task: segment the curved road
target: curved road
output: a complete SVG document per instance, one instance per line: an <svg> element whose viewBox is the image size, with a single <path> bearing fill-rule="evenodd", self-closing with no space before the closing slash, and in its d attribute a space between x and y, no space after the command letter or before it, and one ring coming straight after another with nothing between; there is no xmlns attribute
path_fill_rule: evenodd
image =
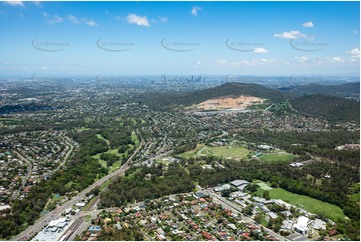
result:
<svg viewBox="0 0 361 242"><path fill-rule="evenodd" d="M30 161L19 153L18 151L14 151L14 152L18 157L20 160L26 162L28 166L27 170L27 174L23 177L21 187L12 194L11 200L15 200L18 196L20 192L24 187L26 183L27 180L31 174L32 170L32 165Z"/></svg>

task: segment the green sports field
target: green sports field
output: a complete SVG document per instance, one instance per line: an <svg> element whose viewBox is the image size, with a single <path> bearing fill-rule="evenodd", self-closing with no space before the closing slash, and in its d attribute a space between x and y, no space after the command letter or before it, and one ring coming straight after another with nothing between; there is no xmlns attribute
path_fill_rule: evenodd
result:
<svg viewBox="0 0 361 242"><path fill-rule="evenodd" d="M323 214L327 217L336 222L338 218L344 219L345 216L341 208L335 205L318 200L310 197L289 192L281 188L274 188L269 190L269 194L272 199L280 199L290 204L295 205L305 210L315 214L319 213ZM264 190L260 188L257 192L258 195L262 195Z"/></svg>
<svg viewBox="0 0 361 242"><path fill-rule="evenodd" d="M281 152L279 153L265 153L260 156L259 157L260 160L270 162L283 162L293 160L291 159L295 156L289 153Z"/></svg>
<svg viewBox="0 0 361 242"><path fill-rule="evenodd" d="M224 158L228 158L239 159L244 158L248 155L250 151L245 147L241 146L222 146L212 147L201 144L199 144L196 149L180 154L179 156L184 158L188 158L206 156L214 156Z"/></svg>

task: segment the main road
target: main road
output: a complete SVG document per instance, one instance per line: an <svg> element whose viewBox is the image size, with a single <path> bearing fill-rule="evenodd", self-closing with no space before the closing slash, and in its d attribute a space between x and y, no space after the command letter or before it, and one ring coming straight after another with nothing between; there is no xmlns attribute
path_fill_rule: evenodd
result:
<svg viewBox="0 0 361 242"><path fill-rule="evenodd" d="M12 239L13 241L26 240L30 237L42 230L44 226L45 226L51 221L62 217L61 214L66 210L82 200L82 199L86 197L86 194L96 187L100 186L109 180L113 178L117 177L127 170L134 156L137 154L144 144L144 140L143 139L138 132L136 133L141 137L141 141L140 145L132 155L126 162L124 165L117 170L101 178L72 198L60 206L41 217L32 225L30 226L22 232Z"/></svg>

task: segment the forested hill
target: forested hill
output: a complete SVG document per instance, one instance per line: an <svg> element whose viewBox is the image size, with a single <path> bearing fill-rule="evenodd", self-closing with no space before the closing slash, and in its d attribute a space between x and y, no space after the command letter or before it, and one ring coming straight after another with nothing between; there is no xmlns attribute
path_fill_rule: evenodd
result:
<svg viewBox="0 0 361 242"><path fill-rule="evenodd" d="M307 95L314 94L323 94L342 97L358 97L360 94L360 84L359 82L355 82L353 83L348 83L337 85L324 85L318 84L298 85L285 89L281 90L286 93L291 93L297 96Z"/></svg>
<svg viewBox="0 0 361 242"><path fill-rule="evenodd" d="M180 105L183 106L188 106L200 103L213 98L221 97L225 96L232 97L238 97L242 95L251 96L262 98L269 99L276 102L285 100L290 98L289 94L282 93L281 91L268 88L258 84L240 83L227 83L220 86L208 89L193 92L189 93L175 94L150 94L143 99L143 104L147 105L154 108L163 109L169 109Z"/></svg>
<svg viewBox="0 0 361 242"><path fill-rule="evenodd" d="M308 115L315 116L323 118L334 121L358 121L360 118L360 103L356 101L353 101L342 98L331 96L319 94L314 94L312 95L306 95L295 99L291 102L293 107L297 110L303 114Z"/></svg>

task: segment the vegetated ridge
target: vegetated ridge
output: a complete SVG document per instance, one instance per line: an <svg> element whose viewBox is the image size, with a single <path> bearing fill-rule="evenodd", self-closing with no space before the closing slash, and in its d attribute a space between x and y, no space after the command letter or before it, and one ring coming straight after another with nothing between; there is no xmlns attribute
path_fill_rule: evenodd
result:
<svg viewBox="0 0 361 242"><path fill-rule="evenodd" d="M291 98L289 94L282 93L281 91L268 88L258 84L242 83L227 83L220 86L203 90L188 93L176 94L172 93L166 94L150 94L144 98L143 104L147 105L154 108L164 110L170 109L181 106L189 106L194 104L198 104L207 100L220 97L229 97L236 98L242 95L246 96L250 96L262 98L271 100L275 102L282 101Z"/></svg>
<svg viewBox="0 0 361 242"><path fill-rule="evenodd" d="M325 85L317 84L313 83L305 85L297 85L286 88L282 88L278 89L283 91L281 92L292 94L296 96L300 96L314 94L324 94L336 96L341 97L355 97L360 95L360 83L358 82L354 82L352 83L348 83L337 85Z"/></svg>
<svg viewBox="0 0 361 242"><path fill-rule="evenodd" d="M360 119L360 103L356 101L348 100L343 98L332 96L320 94L315 94L311 95L306 95L292 100L291 103L294 108L300 112L305 115L315 116L327 119L333 121L356 121Z"/></svg>

